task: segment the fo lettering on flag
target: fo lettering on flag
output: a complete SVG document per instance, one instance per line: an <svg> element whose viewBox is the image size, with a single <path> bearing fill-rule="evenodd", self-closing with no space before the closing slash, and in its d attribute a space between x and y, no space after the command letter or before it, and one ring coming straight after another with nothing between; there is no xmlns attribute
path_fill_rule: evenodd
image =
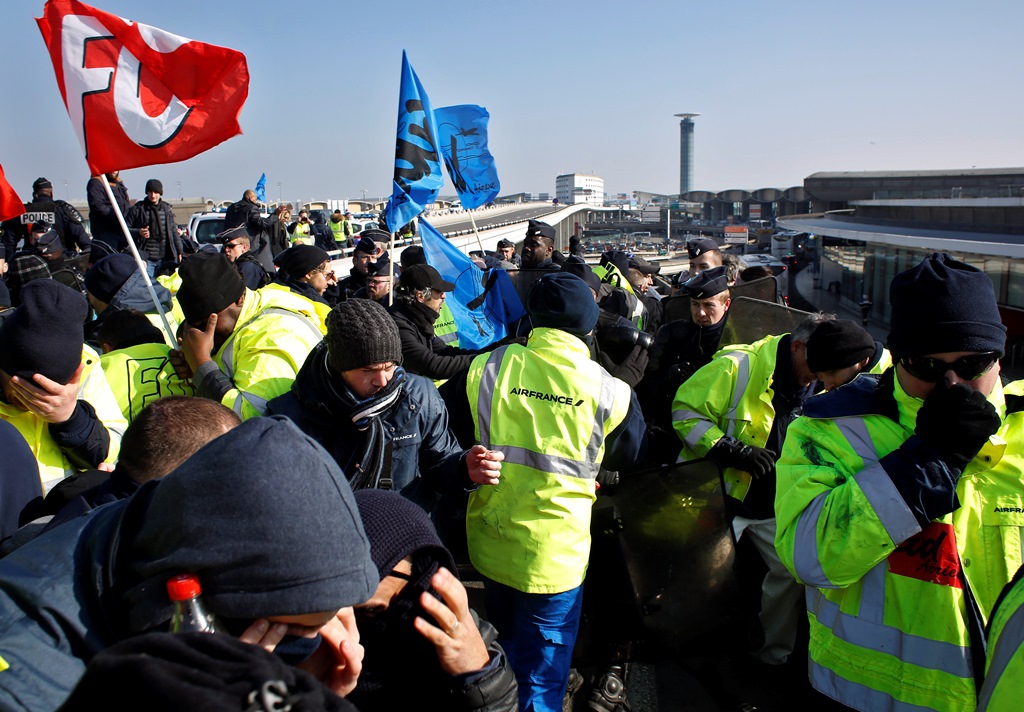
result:
<svg viewBox="0 0 1024 712"><path fill-rule="evenodd" d="M126 20L73 0L49 0L37 21L49 52L62 97L93 174L185 160L213 147L240 132L238 117L248 92L249 75L244 55L235 50L198 42L140 23Z"/></svg>
<svg viewBox="0 0 1024 712"><path fill-rule="evenodd" d="M24 204L7 180L4 173L2 166L0 166L0 221L4 221L26 213Z"/></svg>
<svg viewBox="0 0 1024 712"><path fill-rule="evenodd" d="M392 194L385 209L388 230L395 232L421 214L428 205L434 201L443 182L443 177L437 145L434 114L427 94L403 51L403 57L396 144L396 153Z"/></svg>

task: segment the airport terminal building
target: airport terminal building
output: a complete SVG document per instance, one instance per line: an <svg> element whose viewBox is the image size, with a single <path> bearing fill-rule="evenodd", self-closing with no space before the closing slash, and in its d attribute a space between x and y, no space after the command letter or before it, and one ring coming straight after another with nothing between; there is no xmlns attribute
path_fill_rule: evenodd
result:
<svg viewBox="0 0 1024 712"><path fill-rule="evenodd" d="M816 269L815 286L838 291L844 305L854 308L866 296L872 303L871 318L885 325L889 319L888 287L894 275L914 265L931 252L946 252L985 271L992 280L1004 323L1008 328L1007 360L1014 366L1024 364L1024 260L1024 176L1024 168L934 171L834 172L815 173L804 180L804 190L811 206L811 213L778 218L777 228L810 234L806 244L813 254L810 269Z"/></svg>

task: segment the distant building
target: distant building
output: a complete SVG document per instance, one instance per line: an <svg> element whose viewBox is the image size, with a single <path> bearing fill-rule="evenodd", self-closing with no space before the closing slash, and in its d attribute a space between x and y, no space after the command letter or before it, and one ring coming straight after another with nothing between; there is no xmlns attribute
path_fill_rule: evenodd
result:
<svg viewBox="0 0 1024 712"><path fill-rule="evenodd" d="M556 176L556 196L560 203L567 204L587 204L599 206L604 206L604 182L602 178L593 175L572 173Z"/></svg>

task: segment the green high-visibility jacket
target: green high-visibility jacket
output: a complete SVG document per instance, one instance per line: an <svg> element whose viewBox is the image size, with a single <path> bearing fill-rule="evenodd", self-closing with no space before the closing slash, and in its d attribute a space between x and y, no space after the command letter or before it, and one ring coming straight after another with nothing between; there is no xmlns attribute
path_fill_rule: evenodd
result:
<svg viewBox="0 0 1024 712"><path fill-rule="evenodd" d="M972 642L971 630L980 631L1000 591L1021 564L1024 526L1024 445L1020 414L1008 415L1002 387L997 383L988 398L1004 420L1000 429L968 464L955 488L960 507L922 527L893 482L912 476L912 460L884 459L912 436L922 399L909 396L895 378L880 381L862 375L846 386L806 402L803 416L791 423L777 468L777 550L786 567L806 586L810 627L810 679L818 690L857 710L928 709L958 711L974 709L976 700L975 670L983 658ZM978 614L973 613L966 585L977 602Z"/></svg>
<svg viewBox="0 0 1024 712"><path fill-rule="evenodd" d="M125 418L130 424L143 408L158 399L171 395L196 396L196 391L192 383L177 376L169 357L171 348L165 344L145 343L105 353L100 359L106 379Z"/></svg>
<svg viewBox="0 0 1024 712"><path fill-rule="evenodd" d="M680 386L673 401L672 414L673 427L683 443L681 457L684 461L705 457L722 436L730 436L747 445L765 447L775 418L772 383L776 365L778 344L787 335L775 335L748 345L729 345L719 350L710 362L698 370ZM726 494L743 501L749 489L751 478L750 473L734 468L726 468L723 473Z"/></svg>
<svg viewBox="0 0 1024 712"><path fill-rule="evenodd" d="M471 562L481 574L525 593L561 593L578 587L583 582L589 558L591 509L596 496L596 478L605 452L605 439L626 417L631 401L630 388L590 359L587 345L578 338L558 329L534 328L526 346L512 344L476 357L468 370L467 391L477 442L505 454L499 485L482 487L470 494L466 524Z"/></svg>

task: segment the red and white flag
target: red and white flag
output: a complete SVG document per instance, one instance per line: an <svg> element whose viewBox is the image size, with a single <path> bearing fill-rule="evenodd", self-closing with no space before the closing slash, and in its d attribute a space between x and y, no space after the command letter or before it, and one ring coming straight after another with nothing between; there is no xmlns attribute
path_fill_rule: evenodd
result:
<svg viewBox="0 0 1024 712"><path fill-rule="evenodd" d="M0 222L11 218L16 217L26 212L24 204L7 180L4 174L2 166L0 166Z"/></svg>
<svg viewBox="0 0 1024 712"><path fill-rule="evenodd" d="M198 42L143 24L127 20L73 0L49 0L37 21L49 51L62 97L93 174L185 160L209 149L241 132L237 119L248 93L249 75L244 55L235 50Z"/></svg>

